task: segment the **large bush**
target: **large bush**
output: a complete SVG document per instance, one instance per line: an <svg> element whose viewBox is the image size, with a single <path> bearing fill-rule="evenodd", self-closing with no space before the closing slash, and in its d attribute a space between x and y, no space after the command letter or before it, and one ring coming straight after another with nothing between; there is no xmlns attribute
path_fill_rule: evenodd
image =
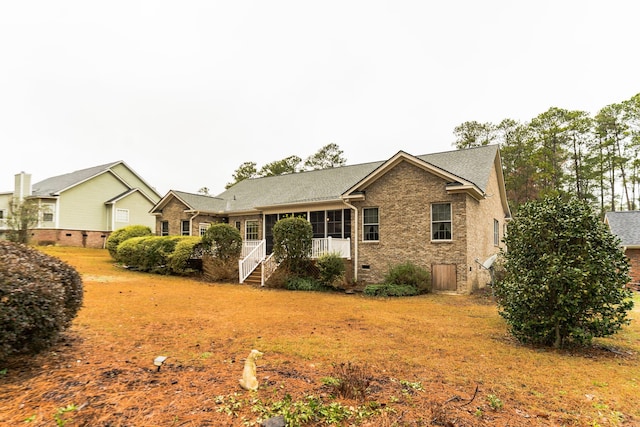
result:
<svg viewBox="0 0 640 427"><path fill-rule="evenodd" d="M118 246L117 257L118 261L129 267L142 271L165 274L175 273L180 274L186 273L186 263L189 258L189 248L193 249L200 239L189 236L145 236L141 237L133 237L124 241ZM183 244L178 248L179 242ZM177 248L180 252L175 252Z"/></svg>
<svg viewBox="0 0 640 427"><path fill-rule="evenodd" d="M414 287L418 293L427 293L431 291L431 280L429 271L410 262L406 262L391 267L384 278L384 284L403 285Z"/></svg>
<svg viewBox="0 0 640 427"><path fill-rule="evenodd" d="M338 254L333 253L331 254L326 254L322 256L317 260L317 264L319 272L320 280L324 285L331 286L335 288L342 284L344 280L345 266L344 261Z"/></svg>
<svg viewBox="0 0 640 427"><path fill-rule="evenodd" d="M629 266L628 261L618 246L618 241L587 204L576 199L566 200L556 197L528 203L520 207L514 220L510 222L505 240L508 251L504 253L506 277L494 285L494 290L501 314L507 322L514 337L523 342L560 347L571 342L587 345L593 338L611 335L628 323L627 313L633 306L630 290L625 287L629 280Z"/></svg>
<svg viewBox="0 0 640 427"><path fill-rule="evenodd" d="M204 247L211 252L212 256L222 261L237 262L242 252L242 237L238 229L228 224L222 223L217 223L209 226L202 237L202 242Z"/></svg>
<svg viewBox="0 0 640 427"><path fill-rule="evenodd" d="M431 284L429 271L410 262L391 266L385 276L382 284L374 284L366 286L363 292L365 295L374 296L391 297L412 296L430 292L431 290Z"/></svg>
<svg viewBox="0 0 640 427"><path fill-rule="evenodd" d="M107 239L106 243L106 247L112 258L119 261L117 257L117 251L119 244L128 239L135 237L148 236L152 235L152 231L149 227L141 225L133 225L114 230Z"/></svg>
<svg viewBox="0 0 640 427"><path fill-rule="evenodd" d="M309 265L312 246L313 230L310 222L303 218L297 217L289 217L280 220L275 223L273 229L274 245L273 252L276 260L283 263L288 270L297 275L305 275Z"/></svg>
<svg viewBox="0 0 640 427"><path fill-rule="evenodd" d="M25 246L0 240L0 360L14 353L24 353L33 354L46 348L55 343L61 331L69 326L82 305L83 297L82 277L73 268L60 260Z"/></svg>

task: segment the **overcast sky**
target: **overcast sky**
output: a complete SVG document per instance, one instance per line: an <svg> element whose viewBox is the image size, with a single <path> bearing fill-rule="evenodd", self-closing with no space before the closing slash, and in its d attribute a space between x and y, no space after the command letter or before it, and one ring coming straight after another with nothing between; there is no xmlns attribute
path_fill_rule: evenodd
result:
<svg viewBox="0 0 640 427"><path fill-rule="evenodd" d="M33 181L122 159L162 195L171 189L194 192L205 186L217 195L241 163L254 160L259 166L294 154L304 159L329 143L339 144L349 164L385 160L400 150L416 155L452 149L454 127L469 120L498 122L507 117L525 122L552 107L583 110L593 114L606 105L626 100L640 91L640 1L592 0L328 1L124 1L0 1L0 191L12 191L14 173L31 172Z"/></svg>

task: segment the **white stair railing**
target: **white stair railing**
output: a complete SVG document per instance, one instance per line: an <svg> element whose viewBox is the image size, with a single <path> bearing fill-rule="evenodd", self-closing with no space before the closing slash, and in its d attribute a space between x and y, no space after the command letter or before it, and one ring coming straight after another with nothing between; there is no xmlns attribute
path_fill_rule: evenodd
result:
<svg viewBox="0 0 640 427"><path fill-rule="evenodd" d="M253 244L254 241L251 242L254 247L248 251L247 255L243 258L239 260L239 282L243 283L244 281L255 269L264 259L266 254L266 240L260 240L257 244Z"/></svg>
<svg viewBox="0 0 640 427"><path fill-rule="evenodd" d="M262 263L261 266L261 286L264 286L269 277L274 273L277 268L279 264L275 259L272 252Z"/></svg>

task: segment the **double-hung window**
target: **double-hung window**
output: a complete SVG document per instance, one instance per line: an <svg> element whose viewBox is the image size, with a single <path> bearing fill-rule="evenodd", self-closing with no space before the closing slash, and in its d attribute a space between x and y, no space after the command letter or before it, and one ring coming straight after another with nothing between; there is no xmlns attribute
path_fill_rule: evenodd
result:
<svg viewBox="0 0 640 427"><path fill-rule="evenodd" d="M363 208L363 241L379 241L379 210L376 206L375 208Z"/></svg>
<svg viewBox="0 0 640 427"><path fill-rule="evenodd" d="M163 236L168 236L169 234L169 222L167 221L163 221L161 222L161 226L160 235Z"/></svg>
<svg viewBox="0 0 640 427"><path fill-rule="evenodd" d="M451 203L435 203L431 205L431 239L435 241L452 240L452 222Z"/></svg>
<svg viewBox="0 0 640 427"><path fill-rule="evenodd" d="M257 220L249 220L245 221L245 240L258 240L259 235L258 231L259 225Z"/></svg>
<svg viewBox="0 0 640 427"><path fill-rule="evenodd" d="M188 220L182 220L181 223L181 235L184 236L188 236L191 234L190 231L190 221Z"/></svg>
<svg viewBox="0 0 640 427"><path fill-rule="evenodd" d="M124 223L128 223L129 221L129 209L121 209L117 208L115 211L115 221L117 222Z"/></svg>

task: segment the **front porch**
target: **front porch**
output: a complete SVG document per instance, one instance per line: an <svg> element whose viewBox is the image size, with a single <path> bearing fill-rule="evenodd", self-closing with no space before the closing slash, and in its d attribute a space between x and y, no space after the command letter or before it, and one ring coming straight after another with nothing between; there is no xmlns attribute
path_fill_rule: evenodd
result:
<svg viewBox="0 0 640 427"><path fill-rule="evenodd" d="M274 261L272 255L267 253L267 247L266 240L252 240L244 241L240 260L239 261L239 282L242 283L259 267L261 268L261 284L262 286L277 266ZM328 237L326 238L316 238L312 239L311 259L317 259L324 255L331 254L336 254L342 258L351 259L351 243L349 238L345 239Z"/></svg>

